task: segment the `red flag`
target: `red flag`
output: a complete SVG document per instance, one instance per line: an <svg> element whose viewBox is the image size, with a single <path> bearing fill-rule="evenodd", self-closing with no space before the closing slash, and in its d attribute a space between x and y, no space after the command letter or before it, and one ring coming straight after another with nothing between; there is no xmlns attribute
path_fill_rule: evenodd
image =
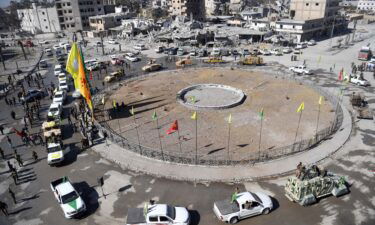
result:
<svg viewBox="0 0 375 225"><path fill-rule="evenodd" d="M23 137L24 133L23 135L23 132L18 131L17 129L13 128L14 132L16 132L17 135L21 137Z"/></svg>
<svg viewBox="0 0 375 225"><path fill-rule="evenodd" d="M166 133L169 134L167 135L174 133L172 132L178 131L178 122L176 119L174 122L169 129L168 129Z"/></svg>
<svg viewBox="0 0 375 225"><path fill-rule="evenodd" d="M342 81L343 79L343 70L340 70L338 78L339 81Z"/></svg>

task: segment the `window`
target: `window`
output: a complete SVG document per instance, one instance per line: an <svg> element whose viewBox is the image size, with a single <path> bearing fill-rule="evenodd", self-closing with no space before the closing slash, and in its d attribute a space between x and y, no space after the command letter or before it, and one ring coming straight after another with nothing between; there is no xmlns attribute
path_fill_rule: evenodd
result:
<svg viewBox="0 0 375 225"><path fill-rule="evenodd" d="M306 6L309 6L309 3L306 3Z"/></svg>
<svg viewBox="0 0 375 225"><path fill-rule="evenodd" d="M45 22L48 20L44 19Z"/></svg>
<svg viewBox="0 0 375 225"><path fill-rule="evenodd" d="M48 26L44 27L47 29L48 29Z"/></svg>
<svg viewBox="0 0 375 225"><path fill-rule="evenodd" d="M156 217L149 217L149 221L152 222L158 222L158 218Z"/></svg>
<svg viewBox="0 0 375 225"><path fill-rule="evenodd" d="M160 216L160 218L159 216L160 222L167 222L170 220L168 218L164 216Z"/></svg>
<svg viewBox="0 0 375 225"><path fill-rule="evenodd" d="M68 7L69 6L72 4L69 2L66 3Z"/></svg>
<svg viewBox="0 0 375 225"><path fill-rule="evenodd" d="M71 24L71 27L75 27L75 24Z"/></svg>
<svg viewBox="0 0 375 225"><path fill-rule="evenodd" d="M315 3L316 6L319 6L319 3Z"/></svg>
<svg viewBox="0 0 375 225"><path fill-rule="evenodd" d="M68 10L69 13L72 13L72 10Z"/></svg>
<svg viewBox="0 0 375 225"><path fill-rule="evenodd" d="M45 12L42 12L42 15L45 15Z"/></svg>

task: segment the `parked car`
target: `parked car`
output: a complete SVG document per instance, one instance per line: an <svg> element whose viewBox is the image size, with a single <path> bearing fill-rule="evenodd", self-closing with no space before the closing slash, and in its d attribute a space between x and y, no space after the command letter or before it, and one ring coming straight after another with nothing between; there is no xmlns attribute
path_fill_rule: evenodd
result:
<svg viewBox="0 0 375 225"><path fill-rule="evenodd" d="M116 40L112 39L109 39L108 42L110 44L119 44Z"/></svg>
<svg viewBox="0 0 375 225"><path fill-rule="evenodd" d="M48 117L53 118L60 119L62 114L62 108L61 104L57 103L52 103L50 106L49 110L47 114Z"/></svg>
<svg viewBox="0 0 375 225"><path fill-rule="evenodd" d="M308 74L308 75L313 73L309 70L307 68L305 65L301 65L297 66L289 67L289 70L295 73L300 74L304 74L302 75Z"/></svg>
<svg viewBox="0 0 375 225"><path fill-rule="evenodd" d="M124 62L125 61L117 56L113 55L114 56L110 56L111 60L111 64L114 65L122 65Z"/></svg>
<svg viewBox="0 0 375 225"><path fill-rule="evenodd" d="M198 52L198 56L200 57L204 57L207 56L207 50L205 49L200 49Z"/></svg>
<svg viewBox="0 0 375 225"><path fill-rule="evenodd" d="M316 41L312 39L306 43L308 44L306 45L312 46L316 45Z"/></svg>
<svg viewBox="0 0 375 225"><path fill-rule="evenodd" d="M80 214L86 211L86 206L83 200L78 192L77 192L72 184L68 178L69 177L63 177L58 179L51 182L50 186L53 193L63 211L65 217L67 218L71 218Z"/></svg>
<svg viewBox="0 0 375 225"><path fill-rule="evenodd" d="M63 90L67 92L69 92L70 88L69 89L69 85L68 85L66 80L60 80L59 83L59 90Z"/></svg>
<svg viewBox="0 0 375 225"><path fill-rule="evenodd" d="M214 202L213 210L218 219L224 222L227 222L231 224L234 224L243 219L246 218L262 214L266 215L266 214L270 213L273 208L273 204L271 198L267 195L263 193L259 192L254 193L250 192L241 192L243 193L234 194L237 196L233 196L231 200L230 198L220 201Z"/></svg>
<svg viewBox="0 0 375 225"><path fill-rule="evenodd" d="M39 66L43 68L47 68L48 67L47 60L43 59L44 60L40 60L39 65Z"/></svg>
<svg viewBox="0 0 375 225"><path fill-rule="evenodd" d="M192 56L197 56L197 51L195 49L192 49L189 51L189 55Z"/></svg>
<svg viewBox="0 0 375 225"><path fill-rule="evenodd" d="M213 49L210 55L216 57L220 56L221 52L222 51L218 48L213 48Z"/></svg>
<svg viewBox="0 0 375 225"><path fill-rule="evenodd" d="M261 49L260 48L259 53L266 56L271 55L271 52L267 49Z"/></svg>
<svg viewBox="0 0 375 225"><path fill-rule="evenodd" d="M248 49L242 49L242 53L241 51L242 56L246 56L251 54L250 53Z"/></svg>
<svg viewBox="0 0 375 225"><path fill-rule="evenodd" d="M178 48L176 48L172 47L171 49L170 47L168 54L171 55L176 55L177 53Z"/></svg>
<svg viewBox="0 0 375 225"><path fill-rule="evenodd" d="M231 52L232 55L234 56L239 55L238 51L236 49L232 49Z"/></svg>
<svg viewBox="0 0 375 225"><path fill-rule="evenodd" d="M72 96L74 99L78 99L82 97L82 96L79 90L75 90L72 94Z"/></svg>
<svg viewBox="0 0 375 225"><path fill-rule="evenodd" d="M158 46L155 48L155 52L157 53L161 53L165 51L163 50L166 49L162 46Z"/></svg>
<svg viewBox="0 0 375 225"><path fill-rule="evenodd" d="M99 41L95 43L95 46L100 47L104 46L103 45L101 41L100 43Z"/></svg>
<svg viewBox="0 0 375 225"><path fill-rule="evenodd" d="M54 103L58 103L63 105L66 99L66 92L61 90L60 90L56 92L55 93L53 100Z"/></svg>
<svg viewBox="0 0 375 225"><path fill-rule="evenodd" d="M20 98L21 102L23 103L27 102L27 103L35 101L36 99L41 100L45 95L45 94L42 90L32 89L27 91L26 95Z"/></svg>
<svg viewBox="0 0 375 225"><path fill-rule="evenodd" d="M185 50L182 48L178 48L177 53L178 56L183 56L185 54Z"/></svg>
<svg viewBox="0 0 375 225"><path fill-rule="evenodd" d="M149 72L160 70L162 67L160 64L150 64L148 65L147 65L143 67L142 66L142 71Z"/></svg>
<svg viewBox="0 0 375 225"><path fill-rule="evenodd" d="M283 54L282 50L280 49L273 49L269 52L273 55L278 56L282 56Z"/></svg>
<svg viewBox="0 0 375 225"><path fill-rule="evenodd" d="M139 51L146 50L146 48L144 44L136 44L134 47L134 49Z"/></svg>
<svg viewBox="0 0 375 225"><path fill-rule="evenodd" d="M39 44L49 44L49 41L45 40L41 40L40 42L39 40Z"/></svg>
<svg viewBox="0 0 375 225"><path fill-rule="evenodd" d="M44 51L44 52L46 55L47 56L53 56L52 49L48 48L47 47Z"/></svg>
<svg viewBox="0 0 375 225"><path fill-rule="evenodd" d="M132 54L133 55L126 55L125 58L126 59L132 62L136 62L140 60L141 59L137 57Z"/></svg>
<svg viewBox="0 0 375 225"><path fill-rule="evenodd" d="M288 54L293 52L294 51L290 48L288 47L284 47L286 48L283 48L282 52L285 54Z"/></svg>
<svg viewBox="0 0 375 225"><path fill-rule="evenodd" d="M179 225L188 225L190 221L190 216L188 210L184 207L175 207L170 205L162 204L148 204L143 208L129 208L127 218L126 225L145 225L158 224Z"/></svg>
<svg viewBox="0 0 375 225"><path fill-rule="evenodd" d="M53 50L57 51L55 50L60 48L61 47L57 44L55 45L53 45L52 49L53 47Z"/></svg>
<svg viewBox="0 0 375 225"><path fill-rule="evenodd" d="M307 48L307 44L303 42L299 43L298 42L295 48L296 49L302 49Z"/></svg>

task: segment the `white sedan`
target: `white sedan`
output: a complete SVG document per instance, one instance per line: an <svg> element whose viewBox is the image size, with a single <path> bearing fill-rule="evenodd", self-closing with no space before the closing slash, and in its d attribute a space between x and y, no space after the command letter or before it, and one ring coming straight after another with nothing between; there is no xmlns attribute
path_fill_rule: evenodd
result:
<svg viewBox="0 0 375 225"><path fill-rule="evenodd" d="M111 39L107 41L109 42L107 43L112 44L119 44L116 40L112 39Z"/></svg>
<svg viewBox="0 0 375 225"><path fill-rule="evenodd" d="M69 92L69 86L66 81L67 80L63 81L65 80L61 80L59 84L59 90L63 90L64 91Z"/></svg>
<svg viewBox="0 0 375 225"><path fill-rule="evenodd" d="M125 58L126 59L132 62L136 62L140 60L138 57L134 56L132 56L126 55Z"/></svg>
<svg viewBox="0 0 375 225"><path fill-rule="evenodd" d="M64 91L57 91L54 96L53 101L55 103L64 104L66 97L66 92Z"/></svg>
<svg viewBox="0 0 375 225"><path fill-rule="evenodd" d="M289 68L289 70L295 73L300 74L304 74L302 75L308 74L312 74L312 72L308 69L307 68L305 65L301 65L297 66L294 66Z"/></svg>
<svg viewBox="0 0 375 225"><path fill-rule="evenodd" d="M364 79L359 76L355 77L351 77L350 79L350 83L351 83L361 86L370 86L370 82L365 79Z"/></svg>

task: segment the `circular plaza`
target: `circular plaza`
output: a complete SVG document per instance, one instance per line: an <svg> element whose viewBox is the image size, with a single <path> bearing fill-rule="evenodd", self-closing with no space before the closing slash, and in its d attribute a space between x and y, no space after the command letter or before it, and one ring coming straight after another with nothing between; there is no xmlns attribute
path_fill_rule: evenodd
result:
<svg viewBox="0 0 375 225"><path fill-rule="evenodd" d="M159 72L139 79L126 82L107 97L104 107L109 113L106 123L115 134L121 137L133 146L133 151L149 157L168 161L185 163L189 164L211 162L215 165L225 164L225 162L256 161L265 161L304 150L323 135L327 136L330 132L335 119L335 106L327 100L318 101L324 95L313 88L296 81L287 79L283 76L277 76L271 72L264 72L225 68L191 68L189 69ZM113 110L113 101L125 106L120 109ZM303 101L305 109L301 112L296 112ZM192 118L195 113L196 121ZM263 117L259 114L263 110Z"/></svg>

